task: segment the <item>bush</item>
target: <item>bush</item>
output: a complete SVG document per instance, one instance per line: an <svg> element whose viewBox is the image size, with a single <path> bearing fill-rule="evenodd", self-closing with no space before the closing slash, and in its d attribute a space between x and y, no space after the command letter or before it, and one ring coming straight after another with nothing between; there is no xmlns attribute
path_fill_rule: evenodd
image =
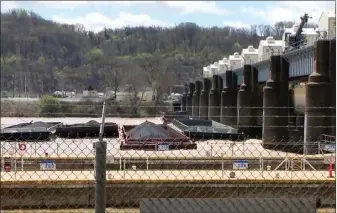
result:
<svg viewBox="0 0 337 213"><path fill-rule="evenodd" d="M44 95L40 100L40 109L41 115L45 116L56 117L61 110L60 111L61 107L60 101L56 98L50 95Z"/></svg>
<svg viewBox="0 0 337 213"><path fill-rule="evenodd" d="M1 100L1 108L0 106L1 112L1 116L4 117L38 117L40 114L40 109L39 102L37 101L17 101Z"/></svg>

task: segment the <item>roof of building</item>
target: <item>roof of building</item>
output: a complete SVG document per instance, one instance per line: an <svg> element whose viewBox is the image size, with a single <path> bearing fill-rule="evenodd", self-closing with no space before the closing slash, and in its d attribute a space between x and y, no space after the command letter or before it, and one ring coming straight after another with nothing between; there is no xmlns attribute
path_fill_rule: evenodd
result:
<svg viewBox="0 0 337 213"><path fill-rule="evenodd" d="M283 43L283 41L281 40L276 40L271 36L270 36L265 39L267 40L260 40L260 42L259 46L270 46L272 47L275 46L273 47L277 46L282 47Z"/></svg>
<svg viewBox="0 0 337 213"><path fill-rule="evenodd" d="M234 54L229 56L229 61L231 61L240 60L241 62L241 55L240 57L239 53L235 52Z"/></svg>
<svg viewBox="0 0 337 213"><path fill-rule="evenodd" d="M207 66L208 67L203 67L203 71L209 71L209 67Z"/></svg>
<svg viewBox="0 0 337 213"><path fill-rule="evenodd" d="M258 54L258 49L256 49L251 45L249 45L247 49L243 49L241 55L250 54Z"/></svg>
<svg viewBox="0 0 337 213"><path fill-rule="evenodd" d="M336 7L334 7L327 12L327 16L330 18L335 18L336 16Z"/></svg>

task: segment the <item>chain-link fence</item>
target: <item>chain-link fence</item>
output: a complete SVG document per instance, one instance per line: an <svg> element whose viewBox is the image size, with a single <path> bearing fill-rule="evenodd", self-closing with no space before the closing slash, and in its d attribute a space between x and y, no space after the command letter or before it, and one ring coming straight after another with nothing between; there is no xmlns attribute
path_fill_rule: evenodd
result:
<svg viewBox="0 0 337 213"><path fill-rule="evenodd" d="M275 212L280 209L284 212L335 212L336 189L335 184L335 138L332 133L322 134L317 141L310 141L304 137L306 127L302 115L298 115L295 124L289 122L286 127L281 127L253 124L248 127L254 127L256 131L248 131L244 124L230 126L214 121L202 121L197 118L193 120L181 115L172 113L163 117L156 113L151 114L146 118L118 118L112 113L106 113L103 140L99 140L101 118L56 117L50 118L21 118L11 117L1 118L1 205L2 212L94 212L95 207L97 212L121 212ZM262 134L274 127L280 130L287 128L286 135L275 135L275 139L265 138ZM325 128L335 129L335 124L328 124ZM305 143L311 152L303 153ZM246 200L242 198L253 198L256 200ZM283 200L269 200L276 197ZM155 108L159 106L147 106L147 108ZM311 128L323 128L319 125ZM249 118L255 115L246 116L240 115Z"/></svg>

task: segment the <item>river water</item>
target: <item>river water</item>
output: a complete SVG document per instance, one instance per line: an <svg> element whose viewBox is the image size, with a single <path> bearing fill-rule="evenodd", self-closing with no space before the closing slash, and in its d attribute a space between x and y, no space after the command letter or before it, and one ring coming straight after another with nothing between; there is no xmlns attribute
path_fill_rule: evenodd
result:
<svg viewBox="0 0 337 213"><path fill-rule="evenodd" d="M278 157L293 156L296 154L285 153L269 150L265 150L261 145L261 140L250 140L243 142L235 142L224 140L211 140L197 142L197 150L174 150L164 151L120 150L120 143L118 138L104 138L107 142L107 158L112 157L196 157L218 157L223 156L228 157L232 156L239 157ZM45 153L53 157L94 157L93 143L99 140L98 138L88 139L72 139L56 138L55 140L44 142L25 142L26 150L22 151L18 150L19 142L11 142L1 141L1 156L19 156L32 157L45 156ZM75 118L71 117L55 118L46 118L26 117L22 118L16 117L1 117L1 128L20 123L34 121L54 122L57 121L62 122L65 124L84 123L93 120L100 122L102 118ZM126 118L108 117L105 122L114 122L120 125L137 125L147 120L161 125L162 121L160 117L150 118Z"/></svg>

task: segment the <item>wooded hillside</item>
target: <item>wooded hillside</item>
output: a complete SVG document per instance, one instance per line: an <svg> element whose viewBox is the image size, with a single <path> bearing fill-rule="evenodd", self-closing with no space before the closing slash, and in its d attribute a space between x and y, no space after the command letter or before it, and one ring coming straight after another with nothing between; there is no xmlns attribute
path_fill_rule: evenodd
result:
<svg viewBox="0 0 337 213"><path fill-rule="evenodd" d="M151 27L128 27L121 29L106 29L96 34L86 31L82 25L65 25L46 20L34 13L20 9L1 14L1 91L6 91L10 96L14 93L23 93L26 87L27 92L31 94L40 94L51 93L57 90L74 90L79 92L90 85L102 92L106 86L117 89L128 89L135 92L144 90L145 87L152 87L160 96L170 83L178 84L202 74L202 67L221 59L250 45L257 47L260 40L270 35L280 38L283 33L283 28L293 26L292 22L278 22L275 26L261 25L255 25L248 29L240 29L228 27L221 27L204 28L192 23L182 23L173 28Z"/></svg>

